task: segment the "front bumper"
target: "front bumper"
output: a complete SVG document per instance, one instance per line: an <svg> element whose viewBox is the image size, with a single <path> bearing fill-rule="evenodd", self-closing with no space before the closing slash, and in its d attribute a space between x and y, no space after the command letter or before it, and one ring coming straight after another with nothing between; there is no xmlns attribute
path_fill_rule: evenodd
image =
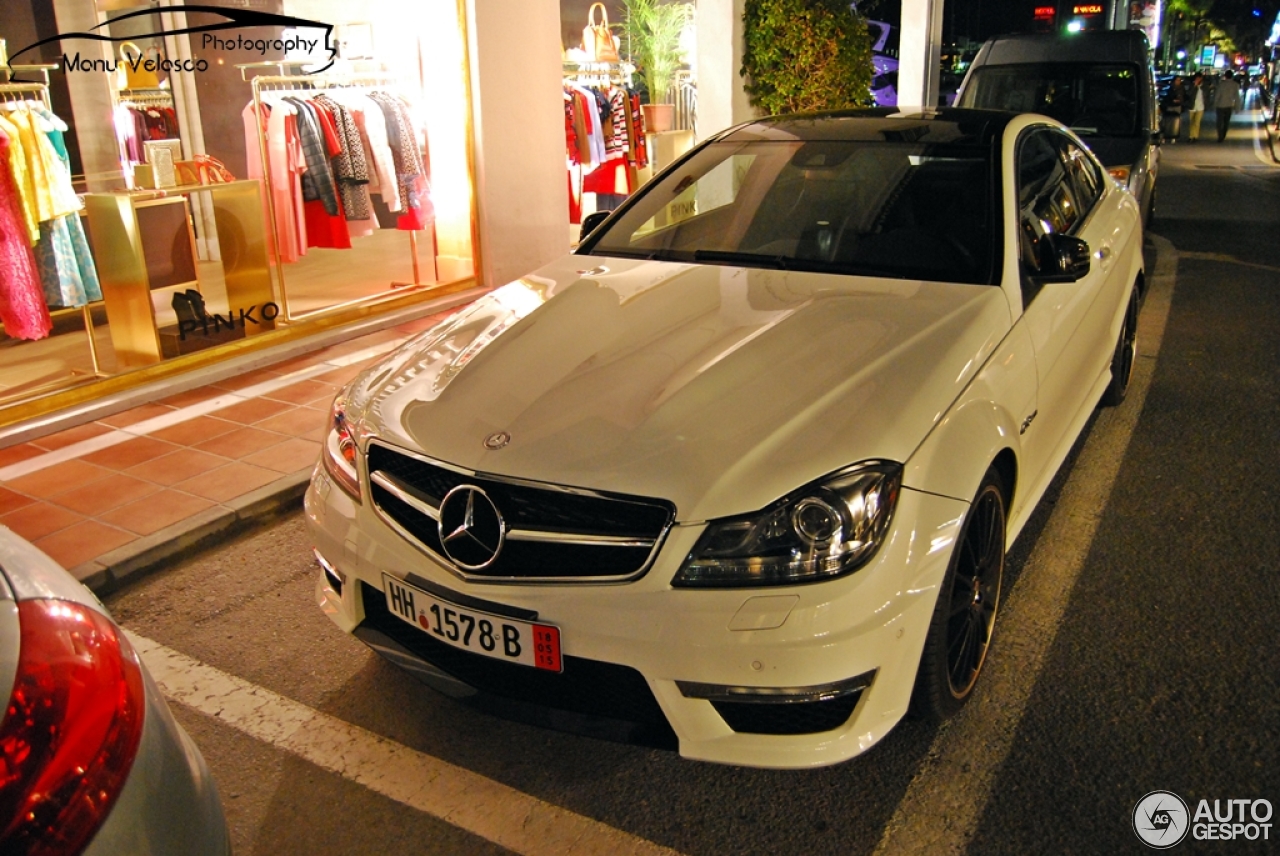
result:
<svg viewBox="0 0 1280 856"><path fill-rule="evenodd" d="M674 525L653 566L639 579L625 583L498 584L466 582L386 525L368 506L353 502L318 468L305 499L314 545L329 568L318 575L318 604L345 632L357 634L383 654L457 696L472 686L526 703L639 724L647 735L673 734L683 757L754 767L803 768L836 763L857 755L881 739L905 714L939 585L950 559L966 503L903 489L889 538L870 564L847 577L802 586L704 590L671 588L670 581L702 531L702 525ZM538 621L559 626L565 671L552 674L457 651L387 614L382 592L383 572L456 595L537 613Z"/></svg>

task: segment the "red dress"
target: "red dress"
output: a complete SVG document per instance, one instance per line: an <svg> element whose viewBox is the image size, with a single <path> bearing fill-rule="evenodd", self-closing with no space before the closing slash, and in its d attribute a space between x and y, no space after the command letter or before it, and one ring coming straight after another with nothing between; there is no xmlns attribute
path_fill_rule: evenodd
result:
<svg viewBox="0 0 1280 856"><path fill-rule="evenodd" d="M34 340L48 336L52 327L51 318L44 299L42 287L28 235L19 206L18 190L10 168L11 147L9 137L0 129L0 319L8 336L12 338Z"/></svg>

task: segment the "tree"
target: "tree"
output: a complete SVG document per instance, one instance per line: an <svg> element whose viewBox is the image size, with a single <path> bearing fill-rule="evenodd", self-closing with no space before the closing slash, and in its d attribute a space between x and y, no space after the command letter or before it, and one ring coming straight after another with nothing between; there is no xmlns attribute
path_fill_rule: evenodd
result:
<svg viewBox="0 0 1280 856"><path fill-rule="evenodd" d="M744 59L741 73L748 81L746 88L753 104L770 114L838 109L871 105L869 86L872 74L872 59L866 24L855 14L848 0L746 0L744 12Z"/></svg>

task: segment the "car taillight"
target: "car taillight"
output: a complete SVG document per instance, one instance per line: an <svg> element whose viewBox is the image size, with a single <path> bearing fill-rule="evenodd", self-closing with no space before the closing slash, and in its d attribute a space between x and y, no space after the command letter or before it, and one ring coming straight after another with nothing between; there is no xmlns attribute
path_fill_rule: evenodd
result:
<svg viewBox="0 0 1280 856"><path fill-rule="evenodd" d="M82 851L106 817L119 794L136 755L143 727L145 702L142 670L132 646L105 616L79 603L57 600L29 600L18 603L21 632L20 653L13 688L0 730L0 853L33 856L74 856Z"/></svg>

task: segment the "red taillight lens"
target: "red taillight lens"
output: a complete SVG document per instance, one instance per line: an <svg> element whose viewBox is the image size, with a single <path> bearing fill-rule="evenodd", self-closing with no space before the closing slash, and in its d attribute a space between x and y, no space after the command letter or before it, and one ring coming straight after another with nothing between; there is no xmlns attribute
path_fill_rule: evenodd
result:
<svg viewBox="0 0 1280 856"><path fill-rule="evenodd" d="M141 668L132 646L108 619L84 605L61 600L20 601L21 647L13 690L0 731L0 853L30 856L70 856L81 852L111 810L134 760L143 727L145 700Z"/></svg>

